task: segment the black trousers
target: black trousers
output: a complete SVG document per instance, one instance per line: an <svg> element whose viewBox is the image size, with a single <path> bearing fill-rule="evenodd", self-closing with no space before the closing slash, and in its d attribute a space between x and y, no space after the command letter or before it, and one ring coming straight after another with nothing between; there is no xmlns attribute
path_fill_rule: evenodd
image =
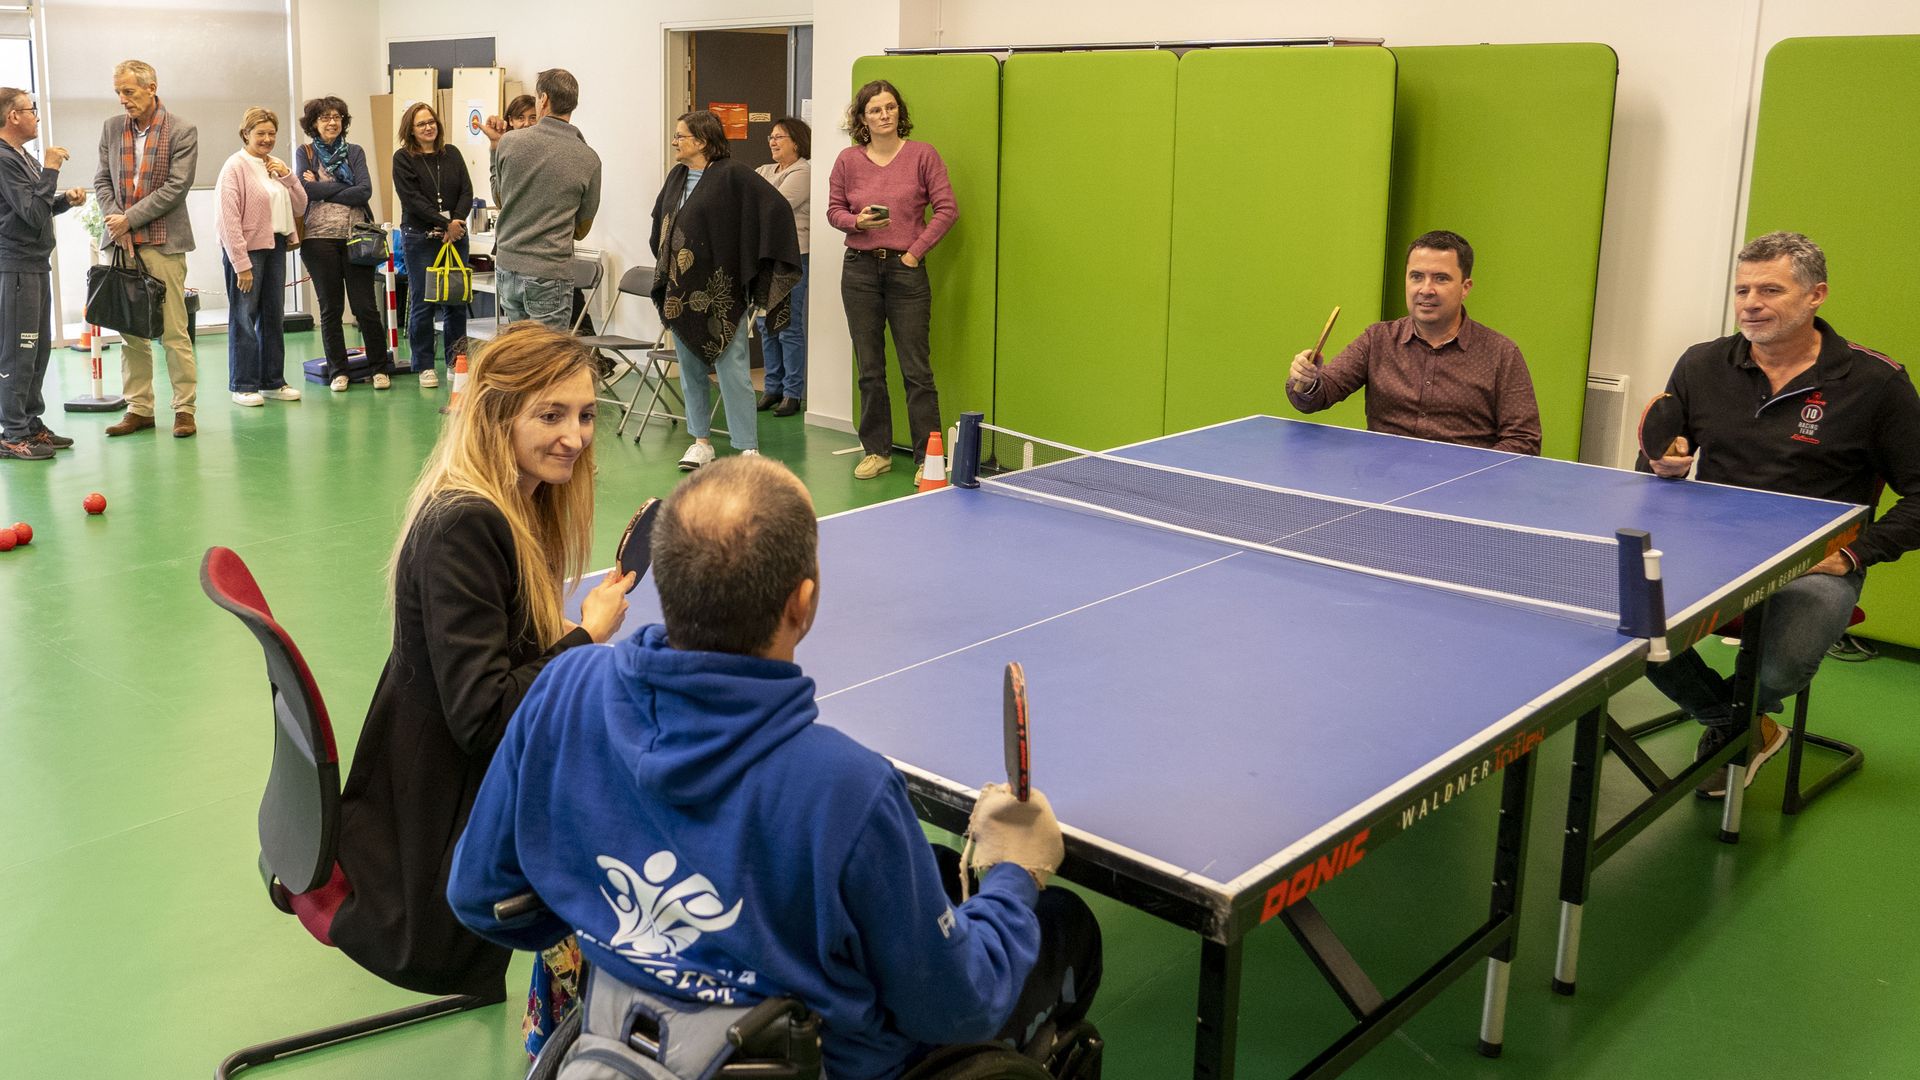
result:
<svg viewBox="0 0 1920 1080"><path fill-rule="evenodd" d="M342 320L343 297L350 303L374 372L389 374L393 372L383 315L376 304L374 284L377 267L356 265L347 260L345 239L308 238L302 243L300 251L311 278L319 306L318 318L327 365L327 379L347 373L347 359Z"/></svg>
<svg viewBox="0 0 1920 1080"><path fill-rule="evenodd" d="M925 264L909 268L900 262L898 252L886 251L886 258L849 248L845 253L841 288L856 361L860 408L857 431L865 453L888 455L892 445L892 418L886 374L886 332L890 327L907 395L909 428L916 462L923 456L928 435L940 427L940 412L930 360L930 322L931 292Z"/></svg>
<svg viewBox="0 0 1920 1080"><path fill-rule="evenodd" d="M22 441L45 427L40 418L45 410L43 386L50 360L51 326L51 274L45 270L26 272L0 272L0 435L8 441Z"/></svg>
<svg viewBox="0 0 1920 1080"><path fill-rule="evenodd" d="M1102 940L1099 924L1088 905L1076 894L1063 888L1051 887L1041 892L1036 908L1041 930L1040 953L1008 1021L995 1038L1023 1050L1044 1023L1051 1021L1056 1031L1066 1031L1087 1016L1103 975ZM943 846L932 845L951 901L958 905L959 853Z"/></svg>

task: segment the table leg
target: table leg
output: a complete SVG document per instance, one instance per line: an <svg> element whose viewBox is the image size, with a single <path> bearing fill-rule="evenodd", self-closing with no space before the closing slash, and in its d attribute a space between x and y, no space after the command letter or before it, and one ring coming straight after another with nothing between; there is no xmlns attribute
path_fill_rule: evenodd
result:
<svg viewBox="0 0 1920 1080"><path fill-rule="evenodd" d="M1225 945L1203 939L1196 1030L1194 1080L1229 1080L1234 1075L1238 1012L1243 954L1241 941Z"/></svg>
<svg viewBox="0 0 1920 1080"><path fill-rule="evenodd" d="M1510 961L1489 957L1483 1004L1483 1015L1480 1032L1479 1051L1483 1056L1494 1058L1500 1056L1504 1042L1504 1023L1510 978Z"/></svg>
<svg viewBox="0 0 1920 1080"><path fill-rule="evenodd" d="M1607 715L1604 703L1585 714L1577 721L1561 869L1559 936L1552 985L1554 992L1570 997L1575 991L1582 915L1592 876L1593 843L1598 821L1600 780L1606 746L1605 729Z"/></svg>
<svg viewBox="0 0 1920 1080"><path fill-rule="evenodd" d="M1745 718L1744 727L1748 734L1748 747L1729 763L1722 821L1718 839L1727 844L1738 843L1747 768L1758 734L1758 684L1765 620L1769 604L1763 601L1747 611L1742 619L1742 642L1736 658L1734 685L1734 714Z"/></svg>
<svg viewBox="0 0 1920 1080"><path fill-rule="evenodd" d="M1490 925L1517 919L1520 908L1529 817L1531 776L1537 755L1528 755L1510 763L1504 771L1490 906ZM1516 927L1489 955L1478 1049L1484 1057L1499 1057L1504 1043L1504 1025L1511 966L1519 935Z"/></svg>

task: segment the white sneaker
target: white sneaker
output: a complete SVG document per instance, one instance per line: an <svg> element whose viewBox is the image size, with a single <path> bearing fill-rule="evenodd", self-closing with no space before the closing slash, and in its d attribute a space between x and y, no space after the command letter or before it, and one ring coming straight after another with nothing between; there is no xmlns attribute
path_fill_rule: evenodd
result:
<svg viewBox="0 0 1920 1080"><path fill-rule="evenodd" d="M233 392L230 397L234 404L245 407L259 407L264 405L266 399L260 392Z"/></svg>
<svg viewBox="0 0 1920 1080"><path fill-rule="evenodd" d="M334 393L343 393L348 390L349 380L347 376L343 375L338 375L333 378L330 383L330 390Z"/></svg>
<svg viewBox="0 0 1920 1080"><path fill-rule="evenodd" d="M754 448L739 451L741 456L759 456L760 452Z"/></svg>
<svg viewBox="0 0 1920 1080"><path fill-rule="evenodd" d="M425 388L437 388L439 385L439 378L435 369L429 369L420 373L418 380L418 386Z"/></svg>
<svg viewBox="0 0 1920 1080"><path fill-rule="evenodd" d="M385 390L390 388L391 384L391 378L387 374L381 373L376 373L372 379L372 385L375 390Z"/></svg>
<svg viewBox="0 0 1920 1080"><path fill-rule="evenodd" d="M715 452L711 444L707 443L695 442L688 449L678 463L679 467L682 471L691 471L714 460Z"/></svg>
<svg viewBox="0 0 1920 1080"><path fill-rule="evenodd" d="M264 392L265 396L274 400L285 401L297 401L302 399L302 393L300 389L291 385L287 385Z"/></svg>

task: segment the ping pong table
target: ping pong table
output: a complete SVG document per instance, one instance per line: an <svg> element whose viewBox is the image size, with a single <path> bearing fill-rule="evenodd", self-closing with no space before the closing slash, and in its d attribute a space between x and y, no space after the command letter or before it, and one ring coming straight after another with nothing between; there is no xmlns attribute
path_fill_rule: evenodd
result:
<svg viewBox="0 0 1920 1080"><path fill-rule="evenodd" d="M1294 1075L1333 1076L1461 975L1488 961L1480 1050L1498 1054L1523 878L1534 748L1565 724L1600 731L1608 697L1642 675L1652 643L1680 649L1794 576L1865 517L1859 507L1258 416L837 514L821 520L821 611L797 658L817 684L821 719L890 758L904 774L923 820L962 833L978 786L1004 775L998 730L1002 665L1023 662L1032 692L1034 784L1047 792L1068 837L1063 875L1202 936L1194 1076L1233 1076L1244 937L1271 920L1285 924L1354 1018L1354 1025ZM1487 918L1400 990L1377 989L1314 904L1314 894L1466 790L1497 779L1501 784ZM1561 597L1566 580L1595 574L1590 556L1614 566L1622 527L1651 533L1669 612L1665 629L1623 629L1619 613ZM1093 462L1101 473L1132 468L1194 512L1142 525L1140 479L1093 477L1120 492L1108 503L1046 488ZM656 594L638 589L627 631L659 618ZM1243 500L1286 503L1275 515L1240 520ZM1604 853L1582 849L1578 878L1575 901ZM1743 744L1698 765L1675 784L1746 752ZM1018 434L988 433L1002 460L1016 452ZM1419 573L1440 560L1466 564L1442 581ZM1301 497L1329 506L1299 525ZM1486 523L1516 531L1518 545L1482 532ZM1569 821L1592 808L1576 790ZM1533 597L1499 595L1510 578Z"/></svg>

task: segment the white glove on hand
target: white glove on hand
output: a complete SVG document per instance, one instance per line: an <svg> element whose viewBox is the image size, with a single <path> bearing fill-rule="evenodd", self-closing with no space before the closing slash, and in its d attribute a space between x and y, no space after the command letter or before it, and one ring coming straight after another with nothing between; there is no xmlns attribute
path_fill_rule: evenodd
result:
<svg viewBox="0 0 1920 1080"><path fill-rule="evenodd" d="M967 896L967 870L981 875L998 863L1011 862L1029 871L1044 890L1049 878L1057 871L1065 855L1061 828L1044 793L1034 788L1027 803L1018 801L1007 784L989 784L982 788L968 825L966 846L962 854L962 896Z"/></svg>

